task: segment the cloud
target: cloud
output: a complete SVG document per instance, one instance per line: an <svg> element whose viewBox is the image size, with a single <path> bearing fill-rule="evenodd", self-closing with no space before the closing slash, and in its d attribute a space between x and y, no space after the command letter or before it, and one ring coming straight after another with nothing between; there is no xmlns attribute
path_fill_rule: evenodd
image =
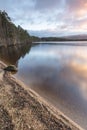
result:
<svg viewBox="0 0 87 130"><path fill-rule="evenodd" d="M36 36L43 37L47 37L48 35L48 37L52 36L56 36L57 35L58 36L59 35L56 31L48 30L44 29L46 30L34 30L36 31L32 30L29 30L30 34Z"/></svg>
<svg viewBox="0 0 87 130"><path fill-rule="evenodd" d="M62 25L60 26L58 26L52 29L48 28L50 29L37 30L29 30L30 34L35 36L44 37L48 37L46 36L50 37L50 36L54 37L58 37L59 36L60 37L66 35L68 35L67 30L67 28L68 30L67 25L63 25L65 26ZM71 32L71 34L72 34L72 33Z"/></svg>
<svg viewBox="0 0 87 130"><path fill-rule="evenodd" d="M41 10L45 10L43 11L48 10L50 10L51 12L52 9L59 8L60 5L62 0L36 0L35 8Z"/></svg>
<svg viewBox="0 0 87 130"><path fill-rule="evenodd" d="M87 0L66 0L66 6L68 10L68 13L70 10L70 12L79 17L80 16L86 15L87 9Z"/></svg>
<svg viewBox="0 0 87 130"><path fill-rule="evenodd" d="M15 0L16 1L11 0L5 1L7 0L0 0L0 9L2 10L6 10L6 11L12 19L15 24L18 25L20 24L24 29L30 30L31 35L32 33L39 36L46 36L44 35L51 36L57 36L64 35L68 34L85 32L86 34L87 28L87 0L19 0L21 1Z"/></svg>

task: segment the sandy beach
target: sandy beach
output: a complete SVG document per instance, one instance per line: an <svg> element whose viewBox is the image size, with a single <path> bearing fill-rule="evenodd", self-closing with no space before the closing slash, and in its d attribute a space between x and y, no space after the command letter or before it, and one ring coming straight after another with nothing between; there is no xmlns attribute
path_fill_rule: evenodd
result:
<svg viewBox="0 0 87 130"><path fill-rule="evenodd" d="M61 112L59 111L41 97L36 93L28 87L26 86L20 81L14 77L10 74L4 75L4 73L3 69L5 65L4 63L0 62L0 130L82 130L82 128L72 121Z"/></svg>

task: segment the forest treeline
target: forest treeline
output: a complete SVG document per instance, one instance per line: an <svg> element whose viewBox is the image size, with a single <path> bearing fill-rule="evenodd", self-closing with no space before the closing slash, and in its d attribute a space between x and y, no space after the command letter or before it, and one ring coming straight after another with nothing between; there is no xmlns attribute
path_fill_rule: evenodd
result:
<svg viewBox="0 0 87 130"><path fill-rule="evenodd" d="M22 44L23 42L23 44L33 42L31 41L35 41L39 40L39 38L34 36L30 36L30 34L19 25L18 24L18 28L11 20L11 19L5 11L0 11L0 46L3 45L7 46L8 45Z"/></svg>

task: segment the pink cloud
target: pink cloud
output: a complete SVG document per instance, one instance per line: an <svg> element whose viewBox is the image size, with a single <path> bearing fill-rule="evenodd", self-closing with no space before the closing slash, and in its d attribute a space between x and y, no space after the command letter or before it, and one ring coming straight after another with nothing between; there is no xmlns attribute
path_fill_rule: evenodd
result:
<svg viewBox="0 0 87 130"><path fill-rule="evenodd" d="M82 17L87 14L87 0L66 0L66 6L69 12L70 13L76 15L78 17Z"/></svg>

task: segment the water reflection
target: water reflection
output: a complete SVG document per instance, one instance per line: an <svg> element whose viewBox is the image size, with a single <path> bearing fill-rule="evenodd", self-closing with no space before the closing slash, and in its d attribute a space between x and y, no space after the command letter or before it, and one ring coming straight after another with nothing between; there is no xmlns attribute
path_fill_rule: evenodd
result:
<svg viewBox="0 0 87 130"><path fill-rule="evenodd" d="M32 46L27 47L23 47L19 49L16 48L12 50L11 48L7 50L7 52L0 51L0 58L4 60L11 64L17 64L18 66L19 71L18 72L15 76L25 82L25 84L33 89L37 92L47 100L51 102L54 106L59 107L57 108L63 111L63 112L80 125L86 129L87 129L87 121L86 123L87 117L87 47L85 46L67 46L47 45L39 44L39 45L31 47ZM27 54L25 53L28 52Z"/></svg>
<svg viewBox="0 0 87 130"><path fill-rule="evenodd" d="M22 56L22 58L28 53L29 53L31 46L31 44L25 44L27 45L22 45L12 46L4 47L0 48L0 60L1 60L5 63L9 65L10 64L12 64L18 66L18 61Z"/></svg>
<svg viewBox="0 0 87 130"><path fill-rule="evenodd" d="M50 45L39 45L35 47L32 47L30 53L23 58L25 59L20 59L19 66L20 70L17 74L16 76L19 77L23 81L29 86L36 91L45 98L61 110L76 122L86 128L87 128L87 122L86 124L87 116L87 92L86 94L87 86L87 57L86 59L87 51L87 47L62 46ZM21 78L20 76L21 74Z"/></svg>

